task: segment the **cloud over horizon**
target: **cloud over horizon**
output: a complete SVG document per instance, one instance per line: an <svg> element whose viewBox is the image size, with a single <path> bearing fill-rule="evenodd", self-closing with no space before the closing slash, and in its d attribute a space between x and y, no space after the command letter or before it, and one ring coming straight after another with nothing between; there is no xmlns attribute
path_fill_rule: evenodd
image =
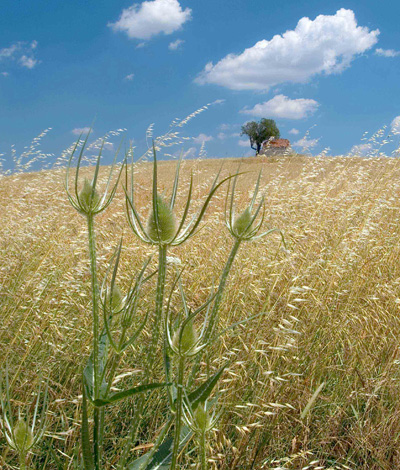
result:
<svg viewBox="0 0 400 470"><path fill-rule="evenodd" d="M371 48L377 43L379 30L370 31L367 27L358 26L354 11L342 8L333 15L319 15L314 20L304 17L300 19L295 29L287 31L281 35L276 35L270 40L265 39L258 42L252 47L246 49L240 54L229 54L214 65L211 61L194 81L200 84L216 84L235 90L267 90L273 86L287 82L298 83L304 83L310 80L313 76L321 74L329 75L341 73L349 66L355 57Z"/></svg>
<svg viewBox="0 0 400 470"><path fill-rule="evenodd" d="M107 24L115 31L121 31L127 34L128 38L135 39L147 40L154 36L161 34L169 35L182 28L183 24L191 19L191 9L187 8L183 10L178 0L153 0L145 1L140 4L134 4L130 7L123 10L117 22Z"/></svg>
<svg viewBox="0 0 400 470"><path fill-rule="evenodd" d="M315 113L319 106L318 102L312 99L306 99L302 98L298 99L291 99L282 94L280 94L275 96L270 100L263 103L258 103L251 109L242 108L241 113L259 117L269 117L291 119L303 119Z"/></svg>

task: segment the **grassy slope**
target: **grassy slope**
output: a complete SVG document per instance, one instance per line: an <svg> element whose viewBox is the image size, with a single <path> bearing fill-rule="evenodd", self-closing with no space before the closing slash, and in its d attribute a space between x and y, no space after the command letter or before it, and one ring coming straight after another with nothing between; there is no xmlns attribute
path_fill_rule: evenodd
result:
<svg viewBox="0 0 400 470"><path fill-rule="evenodd" d="M235 362L223 379L220 403L226 409L212 443L215 466L221 469L302 468L315 461L311 468L391 469L400 467L398 438L400 427L398 333L400 329L399 309L400 255L399 235L400 161L386 159L368 160L295 157L275 160L248 159L242 168L251 172L241 177L239 205L244 206L258 170L263 167L263 185L267 194L266 225L284 229L289 251L281 250L278 236L243 246L229 282L222 314L224 325L266 309L267 316L227 336L214 356L234 357ZM27 402L40 374L51 377L50 432L56 439L47 438L47 444L56 446L66 469L79 435L79 367L88 353L90 338L90 292L84 220L68 205L62 185L63 172L50 172L8 177L0 181L0 341L1 361L8 360L17 402ZM188 267L183 278L194 306L205 299L229 252L231 241L223 225L224 192L220 192L208 212L206 226L191 243L173 251ZM97 219L99 253L105 264L120 236L124 233L123 276L126 283L152 249L135 240L125 221L122 190L113 206ZM182 181L186 181L193 168L200 196L222 161L185 162ZM133 412L128 403L114 409L107 437L111 465L118 450L114 436L126 433L123 417ZM151 442L162 419L163 402L153 396L142 435L143 443ZM139 206L147 213L150 194L150 166L144 163L137 176ZM132 372L123 382L133 383L141 367L134 352L125 359L123 372ZM320 383L326 383L310 414L302 422L299 415ZM160 186L170 189L174 163L160 163ZM223 174L236 169L237 161L226 159ZM216 368L224 359L217 359L212 365ZM1 468L8 468L0 456Z"/></svg>

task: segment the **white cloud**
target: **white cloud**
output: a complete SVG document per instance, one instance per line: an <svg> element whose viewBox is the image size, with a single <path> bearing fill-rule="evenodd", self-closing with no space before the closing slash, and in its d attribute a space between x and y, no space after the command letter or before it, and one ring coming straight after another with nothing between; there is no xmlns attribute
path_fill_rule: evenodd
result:
<svg viewBox="0 0 400 470"><path fill-rule="evenodd" d="M238 145L242 147L249 147L250 145L250 144L249 140L245 140L241 139L238 141Z"/></svg>
<svg viewBox="0 0 400 470"><path fill-rule="evenodd" d="M5 77L9 76L9 73L7 72L1 72L0 75L4 76Z"/></svg>
<svg viewBox="0 0 400 470"><path fill-rule="evenodd" d="M90 129L90 127L84 127L82 128L74 128L71 132L73 133L71 134L77 135L86 134L91 130L92 134L93 133L93 129Z"/></svg>
<svg viewBox="0 0 400 470"><path fill-rule="evenodd" d="M191 19L191 9L187 8L183 10L178 0L154 0L150 1L145 1L140 4L134 4L130 7L123 10L118 21L108 25L115 31L121 31L126 33L129 38L147 40L156 35L163 33L167 35L172 33L180 29L184 23Z"/></svg>
<svg viewBox="0 0 400 470"><path fill-rule="evenodd" d="M375 54L378 55L386 57L395 57L400 55L400 51L397 51L393 49L386 49L378 48L375 50Z"/></svg>
<svg viewBox="0 0 400 470"><path fill-rule="evenodd" d="M320 139L308 139L307 137L303 137L303 138L294 143L293 146L300 147L305 149L309 149L314 147L318 144L319 140Z"/></svg>
<svg viewBox="0 0 400 470"><path fill-rule="evenodd" d="M366 156L371 151L373 146L369 143L365 143L365 144L354 145L351 149L350 151L350 155L359 156Z"/></svg>
<svg viewBox="0 0 400 470"><path fill-rule="evenodd" d="M169 43L168 48L169 50L174 51L180 49L182 45L183 45L185 41L181 39L178 39L174 41Z"/></svg>
<svg viewBox="0 0 400 470"><path fill-rule="evenodd" d="M213 137L205 134L203 132L196 137L194 137L192 138L195 143L198 144L202 144L209 141L213 140Z"/></svg>
<svg viewBox="0 0 400 470"><path fill-rule="evenodd" d="M134 78L134 73L132 73L127 75L126 75L124 79L127 81L132 81Z"/></svg>
<svg viewBox="0 0 400 470"><path fill-rule="evenodd" d="M224 140L228 138L233 138L240 137L241 134L239 132L229 133L229 134L225 132L220 132L219 134L218 132L217 138L221 140Z"/></svg>
<svg viewBox="0 0 400 470"><path fill-rule="evenodd" d="M282 35L276 35L270 40L263 39L240 54L230 54L215 64L209 62L195 81L200 84L208 83L221 85L231 89L240 90L252 89L257 90L266 90L273 86L287 82L304 83L314 76L323 73L327 75L335 73L340 73L348 67L356 56L368 50L376 44L379 30L370 31L367 27L357 26L357 22L353 11L341 8L333 15L319 15L314 20L304 17L300 19L295 29L287 31Z"/></svg>
<svg viewBox="0 0 400 470"><path fill-rule="evenodd" d="M0 49L0 61L5 60L14 61L18 63L23 67L31 69L41 62L34 57L34 52L38 44L35 40L29 43L22 41L17 42L6 48Z"/></svg>
<svg viewBox="0 0 400 470"><path fill-rule="evenodd" d="M400 115L396 117L395 117L391 123L391 132L395 134L400 134Z"/></svg>
<svg viewBox="0 0 400 470"><path fill-rule="evenodd" d="M38 60L32 57L29 57L25 55L22 55L19 60L19 62L22 66L27 68L30 69L34 68L38 63Z"/></svg>
<svg viewBox="0 0 400 470"><path fill-rule="evenodd" d="M210 105L216 105L225 103L226 100L224 99L217 99L212 102L208 104Z"/></svg>
<svg viewBox="0 0 400 470"><path fill-rule="evenodd" d="M302 98L298 99L291 99L284 95L280 94L275 96L270 100L266 102L257 104L251 109L244 109L240 112L254 116L265 117L271 117L291 119L303 119L313 114L318 109L319 104L316 100Z"/></svg>
<svg viewBox="0 0 400 470"><path fill-rule="evenodd" d="M185 150L183 157L186 158L195 158L197 154L197 150L196 147L190 147L186 152Z"/></svg>
<svg viewBox="0 0 400 470"><path fill-rule="evenodd" d="M296 135L298 135L300 131L298 129L294 128L292 128L289 132L289 134Z"/></svg>

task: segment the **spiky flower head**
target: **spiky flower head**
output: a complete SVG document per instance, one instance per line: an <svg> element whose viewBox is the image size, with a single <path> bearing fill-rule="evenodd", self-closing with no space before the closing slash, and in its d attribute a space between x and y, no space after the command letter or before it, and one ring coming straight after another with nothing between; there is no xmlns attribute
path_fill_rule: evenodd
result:
<svg viewBox="0 0 400 470"><path fill-rule="evenodd" d="M201 432L205 432L209 430L210 422L211 422L208 411L207 410L206 403L204 402L200 402L193 413L193 419L196 425L196 429L197 427Z"/></svg>
<svg viewBox="0 0 400 470"><path fill-rule="evenodd" d="M251 227L252 217L250 209L250 207L247 207L235 220L233 226L233 232L239 237L244 236L248 232Z"/></svg>
<svg viewBox="0 0 400 470"><path fill-rule="evenodd" d="M91 182L86 178L85 178L83 186L79 194L79 200L82 207L86 213L90 212L96 209L99 204L100 197L96 189L93 192L93 187Z"/></svg>
<svg viewBox="0 0 400 470"><path fill-rule="evenodd" d="M172 240L176 234L176 222L175 217L169 205L166 203L161 195L157 195L156 200L157 208L156 206L157 213L158 225L155 216L155 209L152 210L149 216L147 226L147 234L151 240L161 243L166 243Z"/></svg>
<svg viewBox="0 0 400 470"><path fill-rule="evenodd" d="M14 438L14 444L17 450L21 452L26 452L32 447L34 439L32 431L28 424L24 419L20 418L17 422L13 430Z"/></svg>
<svg viewBox="0 0 400 470"><path fill-rule="evenodd" d="M195 345L198 340L198 336L192 320L189 320L183 328L182 336L181 333L181 329L178 329L175 333L173 338L172 343L175 349L180 350L181 353L184 354L190 351Z"/></svg>
<svg viewBox="0 0 400 470"><path fill-rule="evenodd" d="M114 285L111 292L111 288L108 288L107 290L105 302L106 308L111 310L110 314L111 313L117 313L121 311L124 305L124 297L122 292L119 287L120 286Z"/></svg>

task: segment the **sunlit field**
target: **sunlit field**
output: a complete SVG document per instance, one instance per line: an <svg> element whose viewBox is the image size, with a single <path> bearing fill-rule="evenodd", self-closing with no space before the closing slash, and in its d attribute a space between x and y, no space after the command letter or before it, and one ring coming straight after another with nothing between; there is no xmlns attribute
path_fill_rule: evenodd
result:
<svg viewBox="0 0 400 470"><path fill-rule="evenodd" d="M400 355L399 344L400 320L400 160L392 158L323 157L248 158L242 161L236 199L238 208L245 209L262 168L261 189L265 194L265 228L279 228L283 233L286 246L277 232L252 242L243 242L232 269L221 307L221 328L263 312L252 321L227 331L220 341L214 342L208 373L229 364L215 390L220 417L209 436L207 448L210 469L360 469L371 470L400 468L399 438L400 432ZM33 403L39 380L49 380L49 409L45 436L30 456L30 469L75 469L80 445L82 396L81 371L90 353L92 335L90 274L85 219L70 206L64 188L65 169L5 176L0 180L0 292L1 298L0 345L2 370L8 363L12 407ZM219 278L233 241L224 223L226 184L213 197L197 235L188 243L169 250L167 292L177 267L183 266L182 283L186 290L189 305L194 308L205 302ZM125 196L120 183L113 204L96 217L99 274L103 275L122 235L124 240L121 258L121 287L126 288L155 248L140 242L133 234L126 220ZM177 212L183 212L191 171L194 176L194 201L202 201L222 163L221 178L237 172L239 159L184 160L181 171L182 189L177 198ZM105 469L115 469L138 399L133 397L108 409L104 440ZM166 418L167 394L157 391L148 393L137 440L130 453L139 456L150 450ZM126 350L112 388L117 391L139 384L142 371L141 348L152 340L147 325L138 344ZM135 180L137 207L146 218L151 206L151 162L138 164ZM159 189L170 195L176 162L159 162ZM0 468L19 468L17 455L7 447L4 435L0 433ZM178 469L198 468L194 441L187 442ZM154 361L154 375L163 381L162 354ZM203 362L199 379L206 378L206 366ZM154 294L155 284L150 280L149 296ZM157 254L150 263L156 267Z"/></svg>

